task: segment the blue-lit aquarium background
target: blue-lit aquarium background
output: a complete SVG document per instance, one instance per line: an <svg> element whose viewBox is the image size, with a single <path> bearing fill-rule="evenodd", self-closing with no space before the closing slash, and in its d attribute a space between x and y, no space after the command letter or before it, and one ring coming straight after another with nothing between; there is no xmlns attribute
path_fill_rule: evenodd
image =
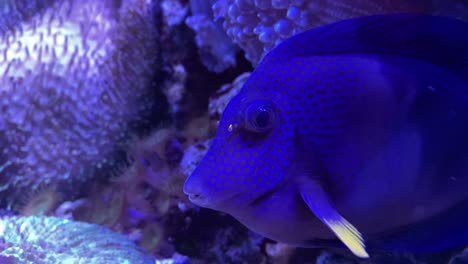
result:
<svg viewBox="0 0 468 264"><path fill-rule="evenodd" d="M184 181L195 169L210 147L224 109L232 97L236 95L264 56L281 42L303 31L345 19L375 14L418 13L448 16L468 22L468 0L193 0L0 0L0 263L8 264L39 263L49 264L58 263L259 263L376 264L405 263L412 264L468 264L468 253L461 248L427 254L380 252L367 259L358 259L346 250L321 248L297 248L265 238L248 229L228 214L198 207L190 202L183 190Z"/></svg>

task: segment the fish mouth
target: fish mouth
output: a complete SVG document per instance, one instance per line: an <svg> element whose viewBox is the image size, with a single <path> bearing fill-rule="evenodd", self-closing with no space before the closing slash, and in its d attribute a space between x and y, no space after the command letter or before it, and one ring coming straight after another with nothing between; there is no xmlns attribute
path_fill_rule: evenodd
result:
<svg viewBox="0 0 468 264"><path fill-rule="evenodd" d="M207 200L206 196L203 196L199 194L187 194L189 201L199 206L205 206L203 205L207 204Z"/></svg>
<svg viewBox="0 0 468 264"><path fill-rule="evenodd" d="M200 198L200 195L196 194L189 194L187 195L190 201L193 201Z"/></svg>
<svg viewBox="0 0 468 264"><path fill-rule="evenodd" d="M189 201L198 206L207 208L214 209L219 207L219 204L222 204L224 200L212 199L210 195L191 194L187 194Z"/></svg>
<svg viewBox="0 0 468 264"><path fill-rule="evenodd" d="M225 197L218 197L215 199L212 198L217 196L216 195L212 195L204 194L206 195L194 194L187 194L189 200L194 204L201 207L213 209L213 210L224 211L229 208L230 208L233 203L233 201L236 201L237 197L241 197L241 193L237 193L237 194L230 195Z"/></svg>

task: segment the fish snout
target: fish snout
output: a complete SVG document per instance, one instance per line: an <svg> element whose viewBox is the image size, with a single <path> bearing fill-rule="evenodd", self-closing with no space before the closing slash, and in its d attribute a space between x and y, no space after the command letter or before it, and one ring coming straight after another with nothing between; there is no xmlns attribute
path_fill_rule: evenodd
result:
<svg viewBox="0 0 468 264"><path fill-rule="evenodd" d="M188 178L184 185L183 190L183 191L188 197L191 202L199 206L205 206L208 202L208 196L205 192L200 184L197 184L189 179Z"/></svg>

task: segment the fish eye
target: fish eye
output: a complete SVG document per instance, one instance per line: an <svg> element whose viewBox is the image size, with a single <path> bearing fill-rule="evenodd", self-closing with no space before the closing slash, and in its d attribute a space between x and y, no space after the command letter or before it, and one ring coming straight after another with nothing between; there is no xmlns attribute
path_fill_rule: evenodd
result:
<svg viewBox="0 0 468 264"><path fill-rule="evenodd" d="M265 101L256 101L247 106L245 113L244 122L244 127L251 132L262 133L270 131L276 124L277 120L277 115L275 106L271 102Z"/></svg>

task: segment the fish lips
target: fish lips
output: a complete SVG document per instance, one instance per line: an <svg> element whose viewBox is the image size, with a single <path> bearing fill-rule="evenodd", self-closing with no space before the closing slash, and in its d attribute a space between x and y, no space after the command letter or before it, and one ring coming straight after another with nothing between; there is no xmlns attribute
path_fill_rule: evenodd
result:
<svg viewBox="0 0 468 264"><path fill-rule="evenodd" d="M215 193L207 189L202 188L201 185L196 184L191 182L188 178L184 186L183 191L187 196L190 201L191 202L196 205L202 207L220 211L226 211L230 202L241 194L237 193L229 195L224 195L221 193Z"/></svg>

